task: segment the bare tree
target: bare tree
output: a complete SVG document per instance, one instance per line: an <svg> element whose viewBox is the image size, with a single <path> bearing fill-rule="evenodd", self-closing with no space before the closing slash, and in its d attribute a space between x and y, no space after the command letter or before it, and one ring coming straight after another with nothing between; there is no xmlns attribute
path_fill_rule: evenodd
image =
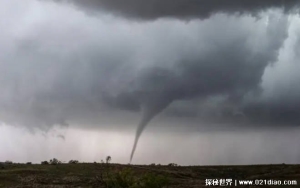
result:
<svg viewBox="0 0 300 188"><path fill-rule="evenodd" d="M109 163L111 160L111 156L107 156L106 159L106 163Z"/></svg>

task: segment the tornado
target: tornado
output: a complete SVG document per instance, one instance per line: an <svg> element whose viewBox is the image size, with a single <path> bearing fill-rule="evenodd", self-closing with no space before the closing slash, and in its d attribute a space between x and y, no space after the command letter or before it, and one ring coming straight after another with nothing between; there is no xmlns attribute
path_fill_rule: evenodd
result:
<svg viewBox="0 0 300 188"><path fill-rule="evenodd" d="M130 157L130 163L131 163L140 137L145 128L148 124L154 117L165 109L173 100L166 97L160 97L158 98L154 98L154 99L142 104L141 107L142 113L142 117L138 125L136 132L133 146L132 151Z"/></svg>
<svg viewBox="0 0 300 188"><path fill-rule="evenodd" d="M143 131L147 125L150 121L155 115L151 114L143 113L142 118L139 124L138 125L136 132L134 143L131 154L130 159L130 164L131 162L136 149L138 142L139 139Z"/></svg>

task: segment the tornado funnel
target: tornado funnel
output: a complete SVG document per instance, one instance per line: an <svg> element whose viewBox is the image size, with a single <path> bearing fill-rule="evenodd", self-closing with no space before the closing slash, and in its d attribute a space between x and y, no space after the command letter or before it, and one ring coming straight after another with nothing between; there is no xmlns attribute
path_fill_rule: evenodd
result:
<svg viewBox="0 0 300 188"><path fill-rule="evenodd" d="M151 120L153 118L167 107L172 101L171 99L167 99L167 98L162 97L160 98L156 98L155 100L151 100L148 102L143 104L142 107L142 117L140 122L138 125L136 132L134 143L131 154L130 159L130 163L131 163L140 137L143 131L147 125Z"/></svg>

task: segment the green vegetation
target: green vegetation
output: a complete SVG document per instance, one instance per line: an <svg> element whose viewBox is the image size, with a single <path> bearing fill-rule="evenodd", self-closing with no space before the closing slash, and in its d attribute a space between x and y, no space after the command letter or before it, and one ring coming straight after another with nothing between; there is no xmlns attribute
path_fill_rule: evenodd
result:
<svg viewBox="0 0 300 188"><path fill-rule="evenodd" d="M79 163L78 160L71 160L70 159L69 164L78 164Z"/></svg>
<svg viewBox="0 0 300 188"><path fill-rule="evenodd" d="M34 187L43 188L62 188L66 187L97 188L174 188L205 187L205 179L222 179L226 178L239 179L274 179L289 180L300 179L300 165L290 165L286 164L274 165L260 165L238 166L180 166L158 165L124 165L109 163L75 163L63 163L55 165L51 165L46 161L50 165L33 164L32 165L11 163L7 164L4 162L0 164L0 188L21 188L30 188ZM289 186L291 187L300 187L299 186ZM276 188L281 186L272 186Z"/></svg>
<svg viewBox="0 0 300 188"><path fill-rule="evenodd" d="M50 163L47 161L42 161L41 164L44 165L48 165Z"/></svg>
<svg viewBox="0 0 300 188"><path fill-rule="evenodd" d="M49 164L53 165L57 165L62 163L62 162L55 158L54 158L50 160Z"/></svg>
<svg viewBox="0 0 300 188"><path fill-rule="evenodd" d="M175 163L169 163L168 166L179 166Z"/></svg>
<svg viewBox="0 0 300 188"><path fill-rule="evenodd" d="M162 188L169 184L168 178L164 176L160 175L156 175L152 173L146 173L139 177L134 174L131 168L125 168L121 170L117 171L111 171L109 162L111 161L111 157L109 155L106 159L105 169L104 171L98 179L99 183L103 185L107 188Z"/></svg>
<svg viewBox="0 0 300 188"><path fill-rule="evenodd" d="M6 159L5 164L13 164L13 162L8 160L7 161Z"/></svg>
<svg viewBox="0 0 300 188"><path fill-rule="evenodd" d="M131 169L124 169L118 172L109 173L106 177L102 177L99 181L107 188L162 188L166 186L169 182L167 178L161 175L156 175L152 173L147 173L143 175L140 177L135 176Z"/></svg>
<svg viewBox="0 0 300 188"><path fill-rule="evenodd" d="M106 159L106 163L109 163L111 160L111 156L107 156Z"/></svg>

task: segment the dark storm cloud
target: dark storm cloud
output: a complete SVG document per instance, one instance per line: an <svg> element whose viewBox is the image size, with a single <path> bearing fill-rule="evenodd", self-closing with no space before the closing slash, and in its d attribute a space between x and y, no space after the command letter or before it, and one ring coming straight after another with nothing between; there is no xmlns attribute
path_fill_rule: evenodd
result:
<svg viewBox="0 0 300 188"><path fill-rule="evenodd" d="M217 121L239 122L242 118L254 119L250 122L263 122L266 115L258 115L254 109L274 102L254 100L262 89L260 84L266 67L277 61L279 52L287 38L288 18L279 11L272 11L261 13L261 19L247 16L216 14L203 21L196 20L186 23L176 20L158 20L154 22L136 23L103 16L89 17L69 7L64 7L57 3L49 4L40 3L35 5L39 11L32 15L30 22L30 16L11 17L4 15L12 24L7 25L1 37L3 42L1 46L0 81L1 88L0 101L0 119L9 124L25 125L30 128L37 127L47 130L54 124L67 125L73 123L84 125L94 122L97 126L114 128L120 125L135 123L127 118L140 111L143 115L137 138L147 123L156 115L163 111L165 116L171 115L179 117L199 117L208 121ZM277 113L273 112L268 118L275 121ZM250 94L257 93L247 102L244 98ZM289 114L287 123L297 120ZM24 17L28 19L17 20Z"/></svg>
<svg viewBox="0 0 300 188"><path fill-rule="evenodd" d="M114 1L72 1L81 7L93 7L96 11L100 5L107 11L131 17L151 19L162 17L190 18L195 17L208 19L195 19L187 23L177 19L161 19L151 22L135 22L101 13L97 16L91 17L71 7L52 2L25 1L19 7L18 16L10 16L10 11L16 9L13 2L4 8L0 7L0 27L6 29L1 33L0 76L0 119L7 124L25 126L31 129L36 127L47 130L57 124L66 126L76 124L83 127L93 122L97 127L113 129L128 128L128 124L136 123L137 117L141 116L138 126L131 158L132 158L139 138L149 122L160 113L162 117L173 116L178 119L188 117L183 124L188 127L193 118L199 120L199 125L208 126L215 123L227 126L237 125L251 127L259 125L272 126L276 125L289 126L299 123L299 92L297 70L297 66L299 39L297 26L300 22L279 10L268 9L284 6L288 11L297 1L282 2L270 1L233 1L229 4L206 0L205 6L197 6L200 1L176 11L177 7L183 7L183 1L175 1L169 6L170 1L151 2L165 5L150 11L143 10L143 5L139 2L123 8ZM246 14L224 14L228 12L233 13L237 11L257 13L259 17ZM167 123L162 125L166 127L172 125ZM277 70L290 70L283 73ZM139 14L135 9L146 14Z"/></svg>
<svg viewBox="0 0 300 188"><path fill-rule="evenodd" d="M157 0L126 0L128 1L117 0L56 0L59 2L65 2L72 3L80 9L86 10L88 12L106 11L111 12L117 15L123 16L136 19L146 19L148 20L166 17L170 17L183 19L200 18L206 18L216 13L222 12L227 13L244 13L255 14L262 10L273 8L281 8L287 11L299 6L299 0L242 0L230 0L226 1L220 0L163 0L165 1Z"/></svg>

